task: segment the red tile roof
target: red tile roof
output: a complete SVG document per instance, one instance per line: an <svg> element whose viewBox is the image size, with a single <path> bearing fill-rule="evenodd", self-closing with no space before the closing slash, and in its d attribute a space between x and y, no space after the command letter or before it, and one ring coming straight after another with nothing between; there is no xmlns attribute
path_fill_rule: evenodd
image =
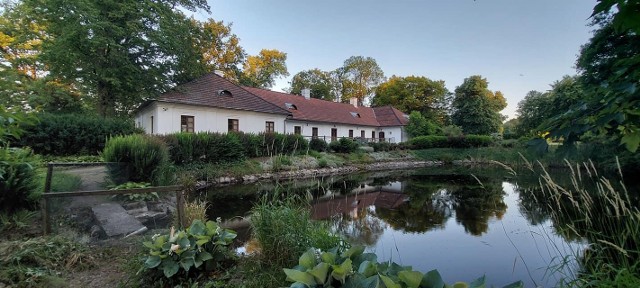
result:
<svg viewBox="0 0 640 288"><path fill-rule="evenodd" d="M290 112L258 97L232 82L221 77L213 73L210 73L190 82L180 85L169 91L160 95L157 101L164 102L214 107L231 109L252 111L268 113L289 115ZM225 93L219 93L225 90L232 94Z"/></svg>
<svg viewBox="0 0 640 288"><path fill-rule="evenodd" d="M350 104L327 101L313 98L307 99L301 96L257 88L243 87L248 91L284 109L288 109L291 112L293 120L322 122L348 124L360 126L403 126L408 122L403 113L390 106L372 108L368 107L355 107ZM287 104L295 105L295 109L288 108Z"/></svg>

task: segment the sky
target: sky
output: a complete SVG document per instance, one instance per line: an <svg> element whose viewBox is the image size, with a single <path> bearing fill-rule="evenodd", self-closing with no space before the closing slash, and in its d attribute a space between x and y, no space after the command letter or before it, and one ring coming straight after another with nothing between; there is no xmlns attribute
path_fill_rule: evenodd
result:
<svg viewBox="0 0 640 288"><path fill-rule="evenodd" d="M330 71L342 66L344 60L352 56L373 57L387 76L423 76L433 80L443 80L451 92L469 76L481 75L489 81L489 89L503 91L508 104L503 114L514 118L518 103L530 90L547 91L552 83L567 75L575 75L575 61L581 45L587 43L593 29L587 25L596 0L432 0L404 0L394 1L372 0L271 0L267 1L229 0L208 0L212 13L198 12L193 16L201 20L211 18L232 24L232 32L240 38L240 45L251 55L257 55L261 49L276 49L287 53L287 65L290 77L278 79L272 90L281 91L288 86L292 76L301 71L315 68Z"/></svg>

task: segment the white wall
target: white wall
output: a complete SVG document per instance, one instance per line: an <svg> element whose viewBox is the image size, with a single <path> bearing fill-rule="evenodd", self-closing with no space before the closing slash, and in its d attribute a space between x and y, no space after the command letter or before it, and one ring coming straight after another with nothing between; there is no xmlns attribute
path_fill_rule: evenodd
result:
<svg viewBox="0 0 640 288"><path fill-rule="evenodd" d="M349 129L353 130L353 137L357 138L361 136L361 130L365 130L365 138L372 138L372 132L375 132L375 138L379 139L379 132L383 131L385 134L385 138L394 138L390 140L395 144L407 139L402 139L402 127L383 127L361 126L342 124L331 124L319 122L311 122L304 121L286 120L285 129L286 133L294 133L294 126L300 126L302 130L302 136L312 136L312 127L318 127L318 137L324 136L328 143L331 141L331 128L337 128L337 135L338 139L344 137L349 137Z"/></svg>
<svg viewBox="0 0 640 288"><path fill-rule="evenodd" d="M153 134L164 134L180 132L181 128L181 115L194 116L194 132L208 131L226 133L228 130L228 119L239 119L239 131L250 133L256 133L265 132L266 121L270 121L274 122L275 128L275 132L281 133L285 133L284 122L286 115L264 113L248 111L225 109L169 103L164 103L154 102L136 115L136 124L144 129L146 133L151 134L151 116L153 116L154 123L153 125L154 129Z"/></svg>

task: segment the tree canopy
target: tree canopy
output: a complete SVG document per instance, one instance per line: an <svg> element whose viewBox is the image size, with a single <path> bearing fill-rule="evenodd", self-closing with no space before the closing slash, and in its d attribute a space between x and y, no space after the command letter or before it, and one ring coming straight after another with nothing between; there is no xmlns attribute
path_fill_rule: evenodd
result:
<svg viewBox="0 0 640 288"><path fill-rule="evenodd" d="M446 122L448 106L448 100L450 93L446 87L444 81L435 81L425 77L419 76L398 77L394 75L385 82L380 84L375 91L375 96L373 97L372 106L380 106L391 105L402 111L418 111L426 118L443 126Z"/></svg>
<svg viewBox="0 0 640 288"><path fill-rule="evenodd" d="M341 101L346 102L351 98L357 98L362 105L368 98L372 97L376 87L385 80L384 73L377 63L375 59L371 57L357 56L352 56L344 61L344 65L336 70L336 76L339 82L341 93Z"/></svg>
<svg viewBox="0 0 640 288"><path fill-rule="evenodd" d="M455 95L452 104L453 113L452 118L453 124L460 126L466 134L474 134L485 135L499 132L503 121L503 116L498 112L506 108L506 100L500 91L494 92L488 89L488 81L480 76L476 75L464 79L463 83L455 89Z"/></svg>
<svg viewBox="0 0 640 288"><path fill-rule="evenodd" d="M301 95L301 90L307 88L311 90L310 97L330 101L334 101L336 98L335 82L331 72L326 72L316 68L314 69L301 71L294 75L290 83L289 93Z"/></svg>
<svg viewBox="0 0 640 288"><path fill-rule="evenodd" d="M259 88L271 88L275 83L276 78L289 76L289 75L286 65L287 54L283 52L273 49L262 49L258 55L254 56L248 56L247 60L244 64L244 70L240 79L240 83L244 85Z"/></svg>

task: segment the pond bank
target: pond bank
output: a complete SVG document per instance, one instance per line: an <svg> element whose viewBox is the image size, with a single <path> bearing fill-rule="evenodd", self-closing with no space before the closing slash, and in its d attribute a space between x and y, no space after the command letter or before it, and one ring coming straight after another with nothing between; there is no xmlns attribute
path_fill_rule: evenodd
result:
<svg viewBox="0 0 640 288"><path fill-rule="evenodd" d="M346 174L369 171L405 169L440 166L445 163L441 161L401 160L403 161L390 161L362 164L347 165L339 167L316 168L310 169L302 169L286 171L270 172L246 175L237 177L231 176L219 177L206 182L202 181L197 184L198 188L205 188L211 186L242 183L247 184L254 183L260 181L302 179L326 176Z"/></svg>

